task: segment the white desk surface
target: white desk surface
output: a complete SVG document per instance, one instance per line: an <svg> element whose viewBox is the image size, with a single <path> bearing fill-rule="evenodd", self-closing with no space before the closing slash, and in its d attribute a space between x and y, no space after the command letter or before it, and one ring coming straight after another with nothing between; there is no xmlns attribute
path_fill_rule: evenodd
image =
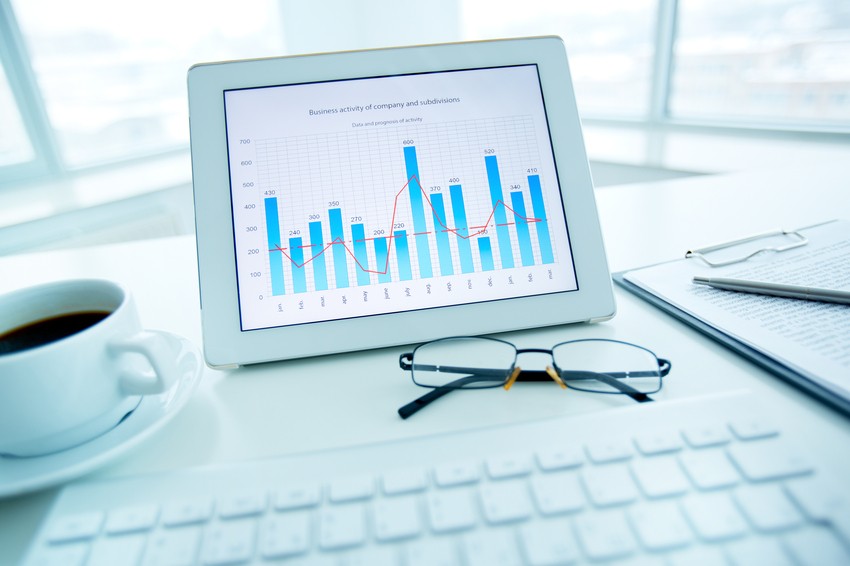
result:
<svg viewBox="0 0 850 566"><path fill-rule="evenodd" d="M558 389L529 383L510 391L490 390L449 396L407 421L400 420L395 410L422 393L398 366L398 355L408 348L390 349L285 362L227 371L206 370L200 387L181 413L139 447L86 478L109 477L256 458L362 443L592 411L616 410L630 399L587 394L558 394ZM754 172L597 189L598 202L611 270L618 271L678 257L689 248L783 227L794 228L833 218L850 218L850 164L836 164L832 169ZM767 402L785 406L791 422L805 422L828 428L850 444L850 422L683 324L616 287L618 314L612 321L593 325L575 325L506 334L506 338L521 346L548 347L560 341L582 337L616 338L641 344L673 362L673 369L657 399L675 399L742 388L757 392ZM144 325L179 333L200 345L200 322L194 238L181 237L91 248L0 258L0 292L45 281L74 277L107 277L127 283L135 295ZM48 490L0 501L0 564L15 564L20 558L59 489Z"/></svg>

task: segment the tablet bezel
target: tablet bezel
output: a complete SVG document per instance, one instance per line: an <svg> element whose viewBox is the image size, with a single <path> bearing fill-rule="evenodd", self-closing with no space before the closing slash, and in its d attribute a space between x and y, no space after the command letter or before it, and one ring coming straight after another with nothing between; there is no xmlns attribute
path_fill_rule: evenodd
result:
<svg viewBox="0 0 850 566"><path fill-rule="evenodd" d="M234 366L419 342L451 335L476 335L578 322L594 322L611 318L615 312L613 291L599 224L591 178L563 42L557 37L471 42L201 64L193 66L188 72L188 85L194 197L204 353L206 361L212 367ZM579 290L453 306L246 331L241 331L224 103L224 90L355 78L527 64L537 64L570 240Z"/></svg>

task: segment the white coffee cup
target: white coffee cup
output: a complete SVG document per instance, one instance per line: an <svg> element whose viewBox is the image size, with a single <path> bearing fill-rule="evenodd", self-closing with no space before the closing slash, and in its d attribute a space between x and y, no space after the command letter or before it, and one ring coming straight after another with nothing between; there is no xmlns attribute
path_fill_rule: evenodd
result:
<svg viewBox="0 0 850 566"><path fill-rule="evenodd" d="M169 389L178 376L180 346L172 334L142 329L133 300L127 289L111 281L90 279L62 281L23 289L0 296L0 454L25 457L49 454L84 443L113 428L138 405L143 395L160 393ZM25 329L40 329L32 324L41 321L48 328L40 334L42 339L74 321L88 326L69 335L34 346L24 337L27 347L14 339L25 334ZM100 315L72 315L86 313L107 313L102 320L90 323Z"/></svg>

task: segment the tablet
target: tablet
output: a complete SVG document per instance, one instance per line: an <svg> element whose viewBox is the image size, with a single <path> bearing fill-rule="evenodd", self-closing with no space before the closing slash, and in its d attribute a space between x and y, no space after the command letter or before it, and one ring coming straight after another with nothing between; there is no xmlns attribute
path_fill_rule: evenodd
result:
<svg viewBox="0 0 850 566"><path fill-rule="evenodd" d="M188 74L192 163L204 351L207 363L214 368L420 342L453 335L473 335L611 318L615 307L580 124L563 43L555 37L434 45L193 65Z"/></svg>

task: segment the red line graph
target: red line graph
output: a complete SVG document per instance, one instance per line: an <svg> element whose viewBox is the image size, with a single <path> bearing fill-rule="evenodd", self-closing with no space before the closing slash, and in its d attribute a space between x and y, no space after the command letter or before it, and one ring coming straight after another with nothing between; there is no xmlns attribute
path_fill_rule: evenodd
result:
<svg viewBox="0 0 850 566"><path fill-rule="evenodd" d="M493 221L497 207L501 206L512 213L516 219L529 223L540 222L538 218L522 216L500 199L495 203L484 225L471 227L475 232L465 235L458 233L458 228L449 228L444 219L439 216L416 175L410 177L396 194L393 203L393 208L390 226L395 226L395 221L399 197L404 193L405 189L414 190L409 187L414 180L423 195L425 201L432 211L432 215L442 228L441 232L453 233L458 238L467 240L484 234ZM380 237L389 239L385 264L382 271L375 269L371 270L361 264L346 241L338 238L328 243L317 253L299 265L286 250L292 249L277 245L268 251L278 251L290 261L296 268L302 268L323 254L334 245L342 245L347 253L352 258L359 269L365 272L383 275L388 272L393 241L399 236L392 234ZM430 234L430 231L404 235L403 237ZM299 249L313 249L314 245L299 246ZM356 242L375 240L379 238L365 238ZM507 226L516 224L512 223L498 224L498 226Z"/></svg>

